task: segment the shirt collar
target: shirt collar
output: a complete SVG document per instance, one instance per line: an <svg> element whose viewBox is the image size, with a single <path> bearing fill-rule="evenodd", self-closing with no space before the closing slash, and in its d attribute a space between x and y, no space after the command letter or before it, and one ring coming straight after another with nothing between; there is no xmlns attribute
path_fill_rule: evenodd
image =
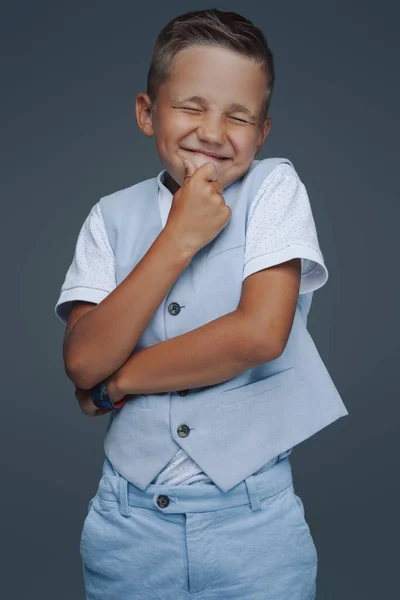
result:
<svg viewBox="0 0 400 600"><path fill-rule="evenodd" d="M160 194L166 199L167 199L172 202L172 199L173 195L170 191L166 186L164 182L164 178L167 171L168 170L164 169L158 174L157 179L158 189Z"/></svg>

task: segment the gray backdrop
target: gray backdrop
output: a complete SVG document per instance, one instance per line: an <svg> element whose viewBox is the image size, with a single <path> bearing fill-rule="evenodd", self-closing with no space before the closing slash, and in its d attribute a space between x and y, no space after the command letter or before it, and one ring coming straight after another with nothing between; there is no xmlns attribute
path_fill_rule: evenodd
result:
<svg viewBox="0 0 400 600"><path fill-rule="evenodd" d="M63 327L54 314L54 306L75 248L78 232L91 207L103 196L158 174L161 168L152 139L137 129L134 108L136 93L143 91L153 43L160 29L175 16L189 10L214 7L243 13L264 31L274 53L277 79L271 108L272 128L259 158L279 156L289 157L307 187L330 280L315 293L308 328L350 413L295 448L291 459L297 492L302 498L319 555L318 600L374 600L394 597L398 591L399 534L398 459L399 398L396 377L399 367L398 320L399 276L398 107L399 75L398 8L394 2L328 2L314 1L197 3L172 1L164 4L124 2L11 2L1 5L1 23L2 213L4 330L6 342L2 363L2 559L1 592L6 599L84 600L84 592L80 569L79 538L89 499L95 494L103 458L103 438L108 417L89 419L79 410L72 383L65 375L62 354Z"/></svg>

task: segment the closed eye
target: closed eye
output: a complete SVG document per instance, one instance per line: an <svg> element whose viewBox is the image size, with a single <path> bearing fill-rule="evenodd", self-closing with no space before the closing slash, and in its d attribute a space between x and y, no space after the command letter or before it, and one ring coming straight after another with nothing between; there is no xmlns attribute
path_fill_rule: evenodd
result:
<svg viewBox="0 0 400 600"><path fill-rule="evenodd" d="M181 107L185 110L193 111L198 113L201 112L199 109L195 109L191 107ZM232 119L240 122L249 124L248 121L241 119L233 117L229 117Z"/></svg>

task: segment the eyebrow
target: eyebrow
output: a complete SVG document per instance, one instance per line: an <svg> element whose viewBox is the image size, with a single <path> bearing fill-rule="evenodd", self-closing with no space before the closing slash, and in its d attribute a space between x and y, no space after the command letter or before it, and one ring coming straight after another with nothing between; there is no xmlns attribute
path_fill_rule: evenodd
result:
<svg viewBox="0 0 400 600"><path fill-rule="evenodd" d="M230 111L237 112L235 111L246 113L251 119L258 120L255 114L243 105L238 103L232 103L230 107ZM198 103L204 107L207 103L206 99L197 95L182 99L176 98L175 101L180 104L186 102L193 102Z"/></svg>

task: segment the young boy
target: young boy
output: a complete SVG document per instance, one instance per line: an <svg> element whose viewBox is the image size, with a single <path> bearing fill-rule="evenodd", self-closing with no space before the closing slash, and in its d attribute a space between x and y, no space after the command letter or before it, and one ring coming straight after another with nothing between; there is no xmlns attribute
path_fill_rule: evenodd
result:
<svg viewBox="0 0 400 600"><path fill-rule="evenodd" d="M313 600L316 588L317 554L300 499L294 492L289 456L293 446L348 413L305 327L313 291L325 284L328 277L305 187L288 159L254 160L269 132L271 121L267 116L274 82L273 58L262 32L239 14L211 9L184 14L167 25L158 36L148 76L147 93L137 94L136 117L142 133L155 138L156 150L165 168L158 176L105 197L92 208L80 232L75 253L55 308L57 316L67 325L63 347L66 372L76 386L76 396L87 415L110 414L104 445L106 455L101 479L84 523L80 547L87 598L93 600L212 600Z"/></svg>

